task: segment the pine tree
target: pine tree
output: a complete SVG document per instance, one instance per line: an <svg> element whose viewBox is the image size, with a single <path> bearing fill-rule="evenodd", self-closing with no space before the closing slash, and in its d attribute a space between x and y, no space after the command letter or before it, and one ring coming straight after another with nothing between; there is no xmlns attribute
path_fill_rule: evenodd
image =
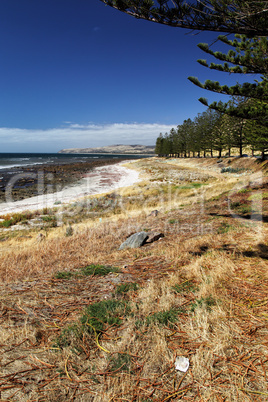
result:
<svg viewBox="0 0 268 402"><path fill-rule="evenodd" d="M223 62L223 64L218 64L212 63L209 65L206 60L197 60L200 64L211 69L230 73L241 74L263 74L260 82L239 84L230 87L226 85L221 85L217 82L209 80L202 84L196 77L189 77L189 80L199 87L214 92L227 95L243 97L248 100L252 99L258 101L253 103L249 101L245 101L242 107L237 108L233 104L212 102L209 106L207 99L203 98L199 99L203 104L222 113L226 113L232 116L247 119L252 119L257 121L268 128L268 42L267 38L248 38L243 35L235 35L235 40L230 40L225 36L219 36L219 40L234 48L236 50L230 50L227 54L212 51L207 44L198 44L199 48L205 52L213 56L217 59Z"/></svg>
<svg viewBox="0 0 268 402"><path fill-rule="evenodd" d="M156 155L161 156L163 153L163 137L162 133L160 133L156 141L155 154L158 154Z"/></svg>
<svg viewBox="0 0 268 402"><path fill-rule="evenodd" d="M259 0L198 0L194 2L189 0L100 0L104 3L137 18L143 19L170 26L192 29L202 31L202 30L246 34L250 36L268 36L268 30L267 18L268 12L268 2Z"/></svg>

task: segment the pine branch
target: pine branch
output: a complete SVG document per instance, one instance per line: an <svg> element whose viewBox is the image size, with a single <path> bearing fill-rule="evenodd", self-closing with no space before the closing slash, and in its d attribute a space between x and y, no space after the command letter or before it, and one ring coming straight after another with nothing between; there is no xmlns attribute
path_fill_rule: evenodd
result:
<svg viewBox="0 0 268 402"><path fill-rule="evenodd" d="M132 16L171 26L185 28L193 30L222 32L246 34L249 36L268 36L267 18L268 12L268 2L264 1L244 0L246 1L232 0L206 0L194 2L178 0L99 0L114 8L124 12Z"/></svg>

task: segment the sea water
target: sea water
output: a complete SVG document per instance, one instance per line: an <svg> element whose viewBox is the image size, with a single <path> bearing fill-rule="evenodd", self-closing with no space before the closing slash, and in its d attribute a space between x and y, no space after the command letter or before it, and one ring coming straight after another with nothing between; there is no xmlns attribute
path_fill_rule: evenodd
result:
<svg viewBox="0 0 268 402"><path fill-rule="evenodd" d="M15 167L23 167L36 165L41 164L57 164L80 163L100 160L111 159L137 159L151 156L153 155L123 154L125 155L113 154L70 154L48 153L0 153L0 173L2 169L7 169Z"/></svg>

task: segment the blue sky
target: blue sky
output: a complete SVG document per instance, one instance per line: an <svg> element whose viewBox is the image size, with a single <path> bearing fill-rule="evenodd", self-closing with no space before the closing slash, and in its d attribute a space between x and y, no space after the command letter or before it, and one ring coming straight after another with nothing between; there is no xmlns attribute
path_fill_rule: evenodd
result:
<svg viewBox="0 0 268 402"><path fill-rule="evenodd" d="M104 5L100 0L1 0L0 5L0 152L56 152L63 148L80 147L91 147L116 144L136 144L153 145L159 133L164 132L205 110L198 100L202 95L212 100L218 100L219 96L200 89L186 79L191 75L196 76L202 81L208 78L218 80L222 83L236 83L239 77L230 77L224 73L214 72L198 64L196 60L207 56L195 46L200 42L212 43L217 37L216 33L196 33L136 19ZM219 44L215 44L215 50L223 47Z"/></svg>

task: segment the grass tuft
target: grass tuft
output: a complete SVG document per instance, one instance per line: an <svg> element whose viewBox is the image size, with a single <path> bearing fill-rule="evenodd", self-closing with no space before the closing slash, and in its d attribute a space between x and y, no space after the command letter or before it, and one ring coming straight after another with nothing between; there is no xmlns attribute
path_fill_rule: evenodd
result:
<svg viewBox="0 0 268 402"><path fill-rule="evenodd" d="M198 288L192 281L188 281L188 280L180 284L176 284L171 288L177 293L183 293L194 292L198 290Z"/></svg>
<svg viewBox="0 0 268 402"><path fill-rule="evenodd" d="M169 326L176 322L178 319L178 310L173 309L169 309L171 310L157 312L147 317L146 320L147 325L154 323L157 323L161 325Z"/></svg>
<svg viewBox="0 0 268 402"><path fill-rule="evenodd" d="M108 300L105 300L89 305L81 318L81 322L85 330L90 333L94 332L98 333L103 331L106 324L110 326L117 326L121 324L123 315L129 312L129 305L125 302L112 299Z"/></svg>
<svg viewBox="0 0 268 402"><path fill-rule="evenodd" d="M124 283L117 286L115 290L115 293L121 295L125 294L130 291L137 291L138 289L139 288L137 283L136 282L132 283L133 282L127 282L129 283Z"/></svg>
<svg viewBox="0 0 268 402"><path fill-rule="evenodd" d="M131 363L131 357L130 355L126 353L122 354L123 353L117 353L116 356L113 356L109 364L110 371L115 372L121 371L120 372L124 371L128 372L130 371Z"/></svg>
<svg viewBox="0 0 268 402"><path fill-rule="evenodd" d="M120 269L117 267L108 266L102 265L98 265L92 264L81 268L81 273L86 276L95 275L104 276L110 273L116 273L120 272Z"/></svg>
<svg viewBox="0 0 268 402"><path fill-rule="evenodd" d="M211 311L211 307L216 305L216 301L210 294L209 296L204 298L202 296L199 300L198 298L194 303L191 303L191 311L194 312L197 307L205 307L209 312Z"/></svg>

